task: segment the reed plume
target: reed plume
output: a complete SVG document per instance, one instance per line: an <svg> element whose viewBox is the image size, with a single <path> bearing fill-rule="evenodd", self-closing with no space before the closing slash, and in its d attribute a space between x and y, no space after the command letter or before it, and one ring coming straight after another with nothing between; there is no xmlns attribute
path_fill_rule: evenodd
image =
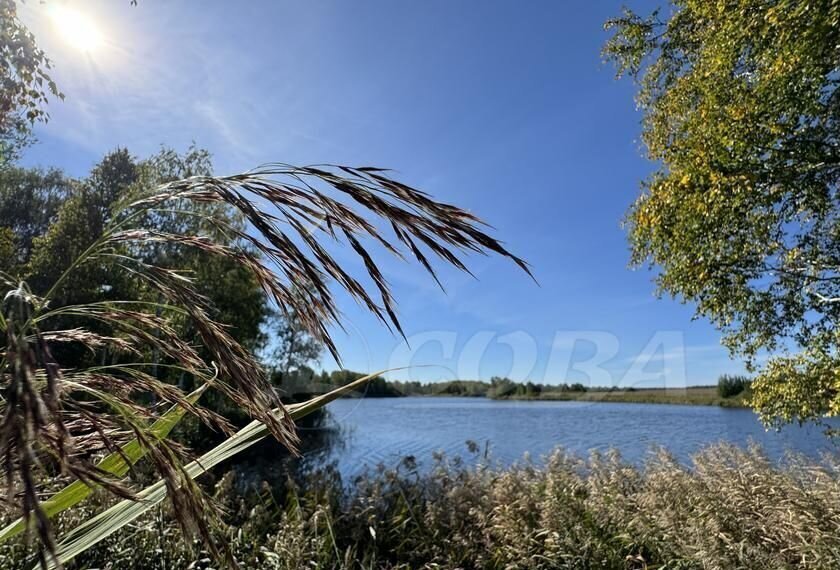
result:
<svg viewBox="0 0 840 570"><path fill-rule="evenodd" d="M41 565L54 564L55 543L48 514L42 506L39 480L57 474L127 499L137 498L136 490L121 474L139 459L124 452L130 442L137 444L163 481L183 526L212 544L210 528L203 515L210 506L183 467L188 453L159 430L161 418L174 406L229 434L230 426L179 387L160 378L159 369L170 369L222 392L266 428L278 440L294 451L297 440L293 421L256 357L235 340L223 323L216 322L208 299L198 292L190 275L149 260L148 249L163 246L195 249L204 255L227 258L250 272L273 303L285 314L292 314L339 360L331 330L342 325L334 289L344 290L394 332L403 334L392 293L371 246L403 259L414 258L439 283L430 255L468 273L464 253L495 253L509 259L530 274L528 266L487 233L485 225L471 213L394 180L382 168L270 164L246 173L227 177L199 176L164 184L122 203L109 219L103 233L42 293L2 275L6 291L0 323L5 339L0 370L0 463L6 487L6 506L20 511L25 529L37 532ZM72 274L96 268L119 273L155 293L158 300L122 299L71 305L56 304L56 298ZM202 236L166 232L151 223L155 215L174 212L198 217L215 231ZM68 368L53 354L67 344L83 347L99 365ZM360 260L365 278L356 277L329 252L332 247L344 245ZM208 203L232 208L247 221L247 229L236 228L214 214ZM182 335L172 321L187 321L199 340L198 346ZM102 467L105 452L121 460L120 469ZM229 238L222 243L210 233Z"/></svg>

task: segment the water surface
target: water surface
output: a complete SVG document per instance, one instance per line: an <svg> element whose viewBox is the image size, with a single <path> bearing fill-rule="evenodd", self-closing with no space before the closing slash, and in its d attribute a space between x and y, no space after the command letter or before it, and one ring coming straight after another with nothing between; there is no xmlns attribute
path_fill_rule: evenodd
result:
<svg viewBox="0 0 840 570"><path fill-rule="evenodd" d="M343 473L352 474L367 466L394 466L405 456L414 456L421 465L431 463L433 452L440 451L452 456L474 457L467 453L465 442L472 439L483 448L488 445L493 459L506 464L519 460L526 452L536 459L560 445L583 456L593 449L617 448L629 461L642 462L653 447L664 446L684 462L694 453L713 442L726 441L745 446L751 441L759 443L771 458L780 459L790 450L816 457L824 452L839 453L840 448L823 435L821 428L814 426L788 426L780 432L766 431L751 410L718 407L652 404L530 401L526 402L498 401L480 398L436 397L343 399L330 404L331 422L342 430L342 441L331 454Z"/></svg>

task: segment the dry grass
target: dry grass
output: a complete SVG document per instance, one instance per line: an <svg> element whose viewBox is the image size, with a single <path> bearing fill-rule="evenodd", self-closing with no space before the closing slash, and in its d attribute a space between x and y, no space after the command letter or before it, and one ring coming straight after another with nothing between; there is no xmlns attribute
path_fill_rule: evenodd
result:
<svg viewBox="0 0 840 570"><path fill-rule="evenodd" d="M697 455L688 469L663 452L651 457L643 469L625 463L616 453L594 455L585 460L558 450L542 465L523 463L510 469L471 469L439 457L432 469L419 474L408 460L395 470L375 470L351 482L348 492L332 470L312 473L286 493L273 494L266 490L258 500L245 500L236 494L229 477L220 482L215 492L227 507L229 528L220 531L245 569L347 568L446 568L535 569L539 568L612 569L832 569L840 566L840 476L837 462L814 463L793 458L781 467L773 464L756 448L748 450L718 444ZM109 561L115 568L146 570L187 567L206 568L184 545L176 525L159 525L159 518L146 518L129 537L109 539L79 559L79 567L99 567ZM0 552L0 567L16 569L17 545Z"/></svg>

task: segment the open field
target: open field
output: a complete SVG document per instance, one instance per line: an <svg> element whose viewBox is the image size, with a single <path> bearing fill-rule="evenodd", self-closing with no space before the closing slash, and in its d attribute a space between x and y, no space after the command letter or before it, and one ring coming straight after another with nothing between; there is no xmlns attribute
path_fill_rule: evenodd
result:
<svg viewBox="0 0 840 570"><path fill-rule="evenodd" d="M724 407L746 407L749 397L747 392L728 398L721 398L718 393L717 388L713 386L702 386L683 388L659 388L620 390L603 390L595 389L584 392L569 392L551 391L533 395L514 395L505 399L520 400L600 401L607 402L667 404L696 405L716 405Z"/></svg>

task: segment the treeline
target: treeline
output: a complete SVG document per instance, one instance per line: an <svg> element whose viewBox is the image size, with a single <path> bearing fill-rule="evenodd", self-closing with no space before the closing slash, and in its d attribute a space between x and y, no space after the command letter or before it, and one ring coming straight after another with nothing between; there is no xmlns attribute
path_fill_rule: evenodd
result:
<svg viewBox="0 0 840 570"><path fill-rule="evenodd" d="M290 372L276 371L272 373L272 382L281 389L284 398L293 401L305 399L314 394L326 393L336 387L342 386L363 377L368 374L347 370L337 370L330 372L324 371L318 372L307 366L302 366ZM394 383L388 382L383 376L377 376L369 381L362 392L348 394L346 397L397 397L409 395L401 392Z"/></svg>
<svg viewBox="0 0 840 570"><path fill-rule="evenodd" d="M512 399L542 399L553 400L590 399L594 398L615 401L626 401L674 403L714 403L722 405L730 400L742 399L751 394L751 379L745 376L727 374L720 376L716 387L712 385L669 389L658 387L588 387L581 383L546 384L530 382L517 382L505 377L492 377L489 382L477 380L456 380L424 383L417 381L390 381L380 376L372 380L365 391L347 397L454 396L461 397L482 397L499 400ZM348 383L365 375L360 372L345 370L319 373L305 366L293 372L275 376L274 382L283 389L287 397L320 393ZM687 391L695 398L674 400L675 396Z"/></svg>
<svg viewBox="0 0 840 570"><path fill-rule="evenodd" d="M722 398L731 398L751 389L751 379L741 375L730 375L724 374L719 377L717 388L719 396Z"/></svg>
<svg viewBox="0 0 840 570"><path fill-rule="evenodd" d="M517 382L505 377L493 376L489 382L477 380L457 380L429 383L395 381L390 383L394 390L405 396L425 395L430 396L451 396L484 397L494 399L535 398L548 393L583 393L589 389L581 383L569 384L565 383L557 385L528 382Z"/></svg>
<svg viewBox="0 0 840 570"><path fill-rule="evenodd" d="M583 383L563 383L558 385L527 382L516 382L507 378L499 377L492 377L488 387L487 396L494 399L535 398L544 394L555 393L583 393L589 390Z"/></svg>
<svg viewBox="0 0 840 570"><path fill-rule="evenodd" d="M445 382L423 383L416 381L389 381L380 375L367 382L363 391L349 394L345 397L394 397L417 396L469 396L482 397L487 396L491 384L481 381L454 380ZM367 375L366 373L347 370L324 371L318 372L308 366L303 366L291 372L274 372L272 376L273 383L281 388L284 397L292 401L308 395L322 393L351 382Z"/></svg>
<svg viewBox="0 0 840 570"><path fill-rule="evenodd" d="M390 384L403 395L408 396L453 396L476 397L483 397L487 396L489 386L488 382L472 380L453 380L449 381L423 383L416 381L395 381Z"/></svg>
<svg viewBox="0 0 840 570"><path fill-rule="evenodd" d="M347 395L352 397L458 396L463 397L485 397L494 399L535 398L543 394L584 393L590 389L580 383L554 385L529 382L517 382L505 377L492 377L490 381L472 380L455 380L423 383L418 381L391 381L379 376L369 382L363 392ZM282 388L286 397L293 400L297 396L320 393L348 383L366 375L364 373L347 370L325 371L317 372L311 368L303 366L293 372L276 372L273 377L274 383Z"/></svg>

